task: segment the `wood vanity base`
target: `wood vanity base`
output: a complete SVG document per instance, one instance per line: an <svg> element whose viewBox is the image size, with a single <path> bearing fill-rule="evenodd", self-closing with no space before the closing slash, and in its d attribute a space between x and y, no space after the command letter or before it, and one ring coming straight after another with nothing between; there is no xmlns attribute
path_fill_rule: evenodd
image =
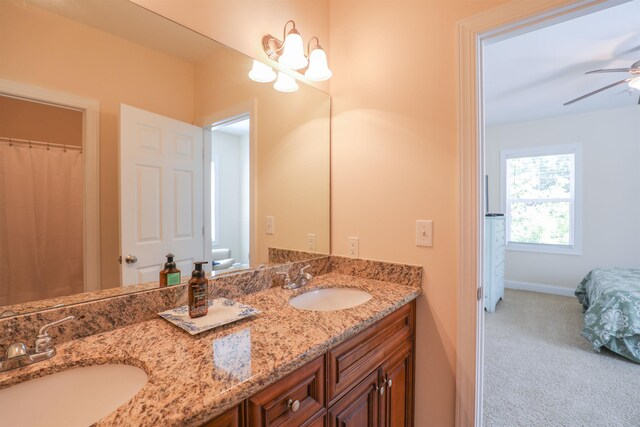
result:
<svg viewBox="0 0 640 427"><path fill-rule="evenodd" d="M415 424L413 419L414 389L415 313L416 303L412 301L336 347L256 394L225 413L208 422L205 427L365 427L411 427Z"/></svg>

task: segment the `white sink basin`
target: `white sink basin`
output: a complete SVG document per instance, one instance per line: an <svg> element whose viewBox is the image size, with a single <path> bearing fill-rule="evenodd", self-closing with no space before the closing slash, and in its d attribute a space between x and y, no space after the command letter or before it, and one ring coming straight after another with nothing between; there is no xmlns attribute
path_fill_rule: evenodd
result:
<svg viewBox="0 0 640 427"><path fill-rule="evenodd" d="M325 288L304 293L293 298L289 302L290 305L296 308L304 310L321 311L329 311L340 310L354 307L362 304L371 299L372 295L365 291L359 289L349 288Z"/></svg>
<svg viewBox="0 0 640 427"><path fill-rule="evenodd" d="M132 398L147 382L148 377L143 370L132 366L120 364L109 364L75 368L31 380L0 390L0 424L8 426L88 426L108 415Z"/></svg>

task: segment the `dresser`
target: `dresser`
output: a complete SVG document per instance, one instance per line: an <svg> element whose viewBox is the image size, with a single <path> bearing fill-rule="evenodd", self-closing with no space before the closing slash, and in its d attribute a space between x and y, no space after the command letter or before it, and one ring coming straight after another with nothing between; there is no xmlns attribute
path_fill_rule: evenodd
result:
<svg viewBox="0 0 640 427"><path fill-rule="evenodd" d="M504 274L505 270L504 266L505 256L505 216L485 216L485 223L484 260L484 308L490 313L494 313L497 302L504 297Z"/></svg>

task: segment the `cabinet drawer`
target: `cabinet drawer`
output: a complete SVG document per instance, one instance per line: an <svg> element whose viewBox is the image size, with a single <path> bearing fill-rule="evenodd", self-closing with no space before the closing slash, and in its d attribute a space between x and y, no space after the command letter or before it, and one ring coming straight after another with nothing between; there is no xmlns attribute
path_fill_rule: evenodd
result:
<svg viewBox="0 0 640 427"><path fill-rule="evenodd" d="M359 382L370 372L375 369L385 360L394 353L401 344L413 338L415 315L415 301L412 301L352 338L331 350L327 353L328 379L328 394L329 406L335 402L351 388Z"/></svg>
<svg viewBox="0 0 640 427"><path fill-rule="evenodd" d="M325 359L323 355L268 387L248 400L248 425L254 427L283 426L300 426L305 425L324 411L325 401ZM299 403L298 409L294 411L288 404L289 401Z"/></svg>

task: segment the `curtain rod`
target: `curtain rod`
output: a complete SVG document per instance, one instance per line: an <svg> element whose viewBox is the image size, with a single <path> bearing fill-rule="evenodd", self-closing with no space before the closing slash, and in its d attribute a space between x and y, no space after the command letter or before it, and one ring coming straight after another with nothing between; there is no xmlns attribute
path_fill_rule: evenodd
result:
<svg viewBox="0 0 640 427"><path fill-rule="evenodd" d="M11 143L10 145L14 143L27 145L32 146L44 147L49 148L61 148L65 150L77 150L82 151L82 147L77 146L73 145L69 145L39 141L21 139L17 138L3 137L0 136L0 140Z"/></svg>

